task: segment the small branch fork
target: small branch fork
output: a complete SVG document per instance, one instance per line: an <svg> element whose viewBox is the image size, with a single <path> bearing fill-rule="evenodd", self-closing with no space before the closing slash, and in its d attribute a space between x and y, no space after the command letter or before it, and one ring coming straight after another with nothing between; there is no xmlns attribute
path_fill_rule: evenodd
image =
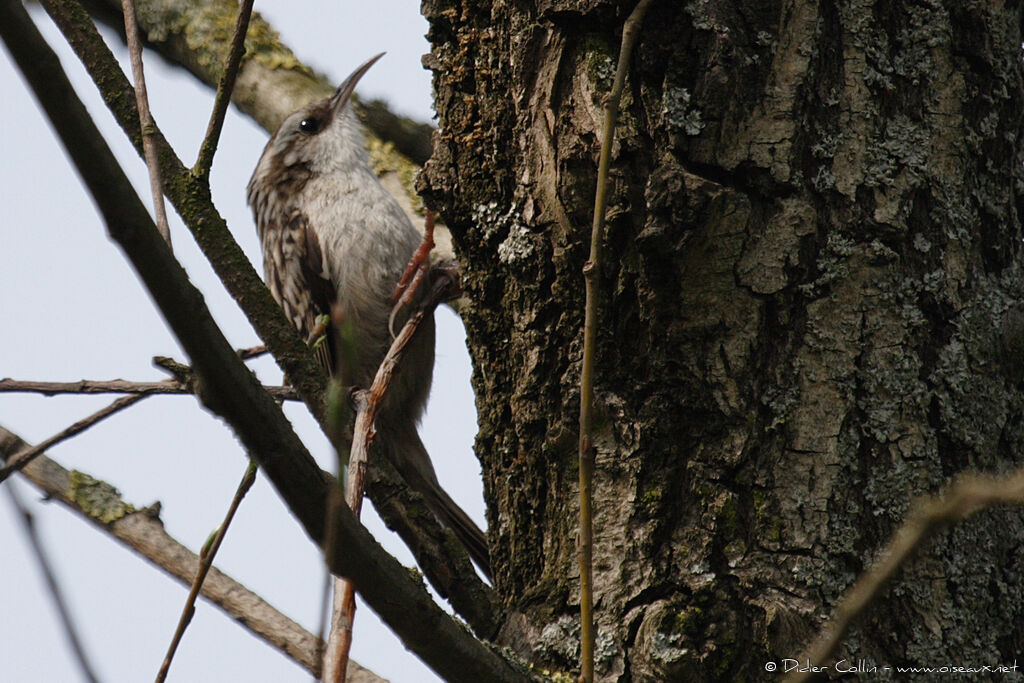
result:
<svg viewBox="0 0 1024 683"><path fill-rule="evenodd" d="M902 525L893 535L878 556L876 564L860 576L853 586L849 588L837 605L831 620L821 629L819 637L806 649L799 661L807 661L810 665L800 672L795 671L785 679L787 683L796 683L813 679L819 676L810 670L829 659L844 639L853 623L870 605L900 568L912 558L925 541L949 526L962 522L975 513L995 504L1024 504L1024 468L1003 477L968 475L960 477L942 497L925 497L918 501Z"/></svg>
<svg viewBox="0 0 1024 683"><path fill-rule="evenodd" d="M595 459L592 430L593 414L593 378L595 357L597 318L597 273L599 268L606 213L608 172L619 106L632 51L639 34L643 19L651 0L640 0L624 24L619 59L612 89L605 103L605 116L600 155L591 238L590 256L583 269L585 284L585 312L583 353L580 384L581 394L579 450L579 487L580 503L579 554L581 593L581 673L579 679L582 683L592 683L594 676L594 653L593 580L592 557L593 550L592 479Z"/></svg>
<svg viewBox="0 0 1024 683"><path fill-rule="evenodd" d="M360 515L363 498L369 450L376 433L374 423L379 408L405 350L414 337L423 319L458 288L455 265L435 268L436 277L430 292L399 332L378 369L370 389L358 396L353 437L345 486L345 501L356 516ZM331 631L324 659L324 682L342 683L345 679L351 643L356 604L354 587L350 581L339 578L335 583ZM422 256L418 250L409 267L425 257L433 243L428 236L423 242L430 245ZM409 288L413 292L423 277L420 273ZM420 269L425 273L426 267L419 265Z"/></svg>

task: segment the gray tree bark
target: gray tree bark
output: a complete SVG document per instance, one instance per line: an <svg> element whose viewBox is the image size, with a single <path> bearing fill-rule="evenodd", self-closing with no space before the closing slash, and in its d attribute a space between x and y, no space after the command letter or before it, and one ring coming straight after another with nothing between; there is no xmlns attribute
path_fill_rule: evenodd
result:
<svg viewBox="0 0 1024 683"><path fill-rule="evenodd" d="M986 1L654 1L634 53L614 152L597 373L595 576L600 679L617 681L761 679L767 662L796 656L902 519L915 495L940 490L960 470L1006 471L1023 461L1021 217L1021 4ZM598 0L525 3L425 0L440 125L421 185L451 227L471 305L464 312L475 370L483 467L497 589L525 621L507 624L505 637L553 669L576 668L578 612L576 449L583 282L599 145L602 97L610 88L623 20L633 3ZM931 541L846 642L837 657L883 666L1008 664L1024 647L1024 512L997 508Z"/></svg>

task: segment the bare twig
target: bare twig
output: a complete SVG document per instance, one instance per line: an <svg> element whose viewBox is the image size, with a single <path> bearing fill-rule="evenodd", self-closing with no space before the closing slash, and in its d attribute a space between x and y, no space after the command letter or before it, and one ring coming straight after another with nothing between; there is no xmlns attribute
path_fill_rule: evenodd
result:
<svg viewBox="0 0 1024 683"><path fill-rule="evenodd" d="M149 107L142 58L142 47L139 34L134 0L122 0L126 40L129 51L135 86L136 99L139 116L145 160L149 173L157 228L169 246L171 241L167 216L163 198L163 182L153 138L155 126Z"/></svg>
<svg viewBox="0 0 1024 683"><path fill-rule="evenodd" d="M425 316L432 313L439 303L444 301L453 282L442 269L430 293L403 326L380 365L365 399L359 401L355 419L353 440L349 455L347 476L345 482L345 501L358 519L361 512L369 450L376 433L374 424L378 410L406 348L412 340ZM346 579L337 579L335 583L332 625L324 661L324 680L333 683L341 683L344 679L350 649L356 605L354 587Z"/></svg>
<svg viewBox="0 0 1024 683"><path fill-rule="evenodd" d="M29 393L37 393L49 396L61 394L138 394L193 395L193 390L172 379L157 382L139 382L120 379L102 381L96 380L81 380L74 382L25 381L3 378L0 382L0 393L20 392ZM293 388L289 386L264 385L265 390L272 396L280 400L300 400Z"/></svg>
<svg viewBox="0 0 1024 683"><path fill-rule="evenodd" d="M120 245L189 358L203 385L204 404L228 422L312 539L319 544L324 541L324 512L328 497L328 481L273 399L265 392L218 329L202 297L157 232L147 212L71 86L57 58L38 31L19 0L0 0L0 34L12 58L32 89L95 202L110 236ZM347 509L338 513L340 547L328 560L333 572L350 577L366 600L413 651L442 677L502 682L524 680L525 675L474 638L441 609L403 566L380 547ZM303 348L303 358L310 358L309 350Z"/></svg>
<svg viewBox="0 0 1024 683"><path fill-rule="evenodd" d="M195 603L207 575L212 567L214 558L226 534L228 528L241 502L255 481L258 465L251 459L238 487L223 521L216 531L212 539L201 551L197 571L172 640L156 678L156 683L161 683L165 680L174 655L187 627L195 613Z"/></svg>
<svg viewBox="0 0 1024 683"><path fill-rule="evenodd" d="M835 651L846 635L853 622L865 611L899 569L909 561L925 541L947 527L958 523L989 506L1006 503L1024 504L1024 468L1003 477L962 475L943 496L935 497L924 497L917 502L902 525L893 535L878 556L876 563L859 577L855 584L848 589L837 605L832 618L800 658L811 665L801 672L793 671L786 679L787 683L812 680L817 674L810 670L826 661Z"/></svg>
<svg viewBox="0 0 1024 683"><path fill-rule="evenodd" d="M579 552L581 595L581 682L592 683L594 673L594 653L593 582L592 558L593 546L592 496L592 479L595 455L592 438L593 402L593 375L597 320L597 275L600 265L601 244L603 239L606 209L607 177L619 105L633 47L638 36L643 19L651 0L640 0L624 24L619 58L613 86L605 104L605 115L594 208L590 255L583 269L586 293L583 352L580 387L581 392L579 455L579 479L580 511Z"/></svg>
<svg viewBox="0 0 1024 683"><path fill-rule="evenodd" d="M78 634L49 559L36 530L34 517L27 507L20 500L13 482L5 488L10 500L20 520L54 603L60 616L61 623L74 653L83 677L92 683L96 683L98 679L93 670Z"/></svg>
<svg viewBox="0 0 1024 683"><path fill-rule="evenodd" d="M197 161L193 171L198 177L208 178L227 110L244 51L244 43L253 5L253 0L243 0L240 7L232 39L223 73L218 83L214 106L205 136L200 148Z"/></svg>
<svg viewBox="0 0 1024 683"><path fill-rule="evenodd" d="M4 467L0 468L0 482L6 480L12 473L22 469L45 450L81 432L95 424L129 406L147 397L148 393L140 393L120 398L104 408L75 423L33 447L28 448L24 451L15 455L8 460Z"/></svg>

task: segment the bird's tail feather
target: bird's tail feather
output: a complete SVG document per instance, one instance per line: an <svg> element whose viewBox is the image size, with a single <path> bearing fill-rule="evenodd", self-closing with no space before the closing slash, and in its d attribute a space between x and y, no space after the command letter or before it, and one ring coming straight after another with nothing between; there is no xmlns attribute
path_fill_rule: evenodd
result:
<svg viewBox="0 0 1024 683"><path fill-rule="evenodd" d="M389 447L391 460L408 485L423 496L428 506L440 522L451 530L486 577L491 580L491 570L487 540L486 536L467 514L440 486L428 454L418 435L415 424L389 423L378 420L377 429L378 436Z"/></svg>

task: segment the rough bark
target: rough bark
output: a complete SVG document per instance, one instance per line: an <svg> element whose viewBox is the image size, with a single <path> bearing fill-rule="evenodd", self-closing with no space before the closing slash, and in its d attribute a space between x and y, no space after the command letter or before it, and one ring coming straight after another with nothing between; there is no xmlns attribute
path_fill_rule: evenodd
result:
<svg viewBox="0 0 1024 683"><path fill-rule="evenodd" d="M937 491L961 470L1003 471L1023 461L1021 217L1021 7L992 1L698 2L654 2L635 51L614 155L597 378L595 573L599 676L606 680L760 679L766 662L796 656L845 588L865 569L918 494ZM526 621L506 626L516 645L554 668L573 669L578 648L578 572L573 554L577 507L575 454L584 264L597 161L601 98L610 87L621 24L633 4L598 0L528 3L425 0L440 125L421 185L451 227L470 304L463 312L475 369L482 460L497 588ZM839 657L879 665L1006 664L1024 647L1022 511L998 508L932 541L843 647Z"/></svg>

